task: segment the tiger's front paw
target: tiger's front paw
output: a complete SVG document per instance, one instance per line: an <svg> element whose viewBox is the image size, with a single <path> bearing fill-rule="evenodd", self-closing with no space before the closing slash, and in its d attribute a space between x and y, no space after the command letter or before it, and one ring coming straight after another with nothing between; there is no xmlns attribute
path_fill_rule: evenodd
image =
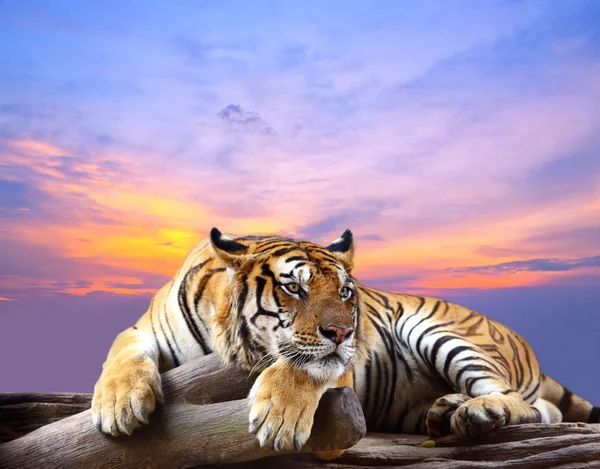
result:
<svg viewBox="0 0 600 469"><path fill-rule="evenodd" d="M95 386L92 404L92 420L99 430L112 436L131 435L134 430L142 424L147 424L150 414L154 411L157 401L163 403L163 398L160 373L154 362L148 358L140 358L119 363L115 366L109 366L103 370L102 374Z"/></svg>
<svg viewBox="0 0 600 469"><path fill-rule="evenodd" d="M494 430L508 424L510 417L505 406L502 405L502 400L496 396L480 396L470 400L458 408L452 417L451 422L452 431L457 434L470 437L475 437L480 435L489 433Z"/></svg>
<svg viewBox="0 0 600 469"><path fill-rule="evenodd" d="M458 394L449 394L437 399L431 408L428 410L426 418L426 425L429 436L436 438L451 434L452 433L451 420L456 410L463 404L471 399L468 395L456 393Z"/></svg>
<svg viewBox="0 0 600 469"><path fill-rule="evenodd" d="M259 376L250 393L251 407L249 417L249 431L255 434L261 447L269 446L278 451L284 450L299 449L305 444L311 433L314 417L322 391L309 383L293 383L294 379L280 370L268 368Z"/></svg>

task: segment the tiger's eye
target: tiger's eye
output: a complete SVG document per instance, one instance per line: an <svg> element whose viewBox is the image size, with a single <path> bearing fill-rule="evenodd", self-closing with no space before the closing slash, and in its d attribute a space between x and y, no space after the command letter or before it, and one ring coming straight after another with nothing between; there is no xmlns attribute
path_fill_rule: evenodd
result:
<svg viewBox="0 0 600 469"><path fill-rule="evenodd" d="M286 289L291 293L298 293L300 290L300 285L297 283L289 283L285 285Z"/></svg>
<svg viewBox="0 0 600 469"><path fill-rule="evenodd" d="M352 291L350 288L346 287L342 287L340 291L340 295L342 299L347 299L351 296L352 292Z"/></svg>

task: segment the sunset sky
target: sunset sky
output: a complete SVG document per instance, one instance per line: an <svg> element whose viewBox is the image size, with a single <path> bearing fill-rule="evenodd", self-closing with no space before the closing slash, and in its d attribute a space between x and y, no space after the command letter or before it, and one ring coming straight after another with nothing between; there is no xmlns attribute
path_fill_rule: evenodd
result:
<svg viewBox="0 0 600 469"><path fill-rule="evenodd" d="M188 250L215 226L230 233L277 232L325 244L350 227L357 240L357 277L366 284L386 289L441 296L480 310L512 326L533 344L546 370L586 397L600 399L600 373L596 373L600 339L600 1L530 1L248 2L218 1L194 2L6 0L0 4L0 354L29 350L9 365L0 364L0 391L90 391L113 337L145 311L150 295L172 276Z"/></svg>

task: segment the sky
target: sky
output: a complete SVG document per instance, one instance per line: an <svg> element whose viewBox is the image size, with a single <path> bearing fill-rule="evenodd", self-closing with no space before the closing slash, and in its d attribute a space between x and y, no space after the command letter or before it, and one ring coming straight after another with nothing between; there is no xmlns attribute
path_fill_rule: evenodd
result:
<svg viewBox="0 0 600 469"><path fill-rule="evenodd" d="M0 364L0 392L49 391L91 392L112 339L145 311L152 294L174 274L188 250L214 227L231 233L275 232L326 244L350 227L357 241L356 277L365 284L383 289L441 297L481 311L511 326L532 343L545 371L583 396L600 403L600 374L595 372L600 351L600 53L599 1L312 1L300 2L3 0L0 7L0 354L13 358Z"/></svg>

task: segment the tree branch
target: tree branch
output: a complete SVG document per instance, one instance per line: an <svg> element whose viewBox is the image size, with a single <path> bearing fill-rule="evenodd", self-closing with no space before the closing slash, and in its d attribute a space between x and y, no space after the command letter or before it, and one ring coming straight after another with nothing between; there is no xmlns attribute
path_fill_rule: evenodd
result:
<svg viewBox="0 0 600 469"><path fill-rule="evenodd" d="M162 374L162 383L166 402L186 402L196 404L214 403L245 398L257 376L238 368L231 368L225 372L217 355L212 354L197 360L192 361ZM62 393L46 393L36 394L7 393L0 395L0 442L15 439L43 426L83 411L91 406L92 394Z"/></svg>
<svg viewBox="0 0 600 469"><path fill-rule="evenodd" d="M133 436L117 438L103 435L92 425L90 409L42 427L22 437L0 446L0 460L3 468L31 467L92 468L100 467L121 468L143 465L159 468L184 467L217 463L247 461L279 454L271 449L260 448L254 436L248 432L248 418L249 404L246 399L239 399L247 394L256 376L249 376L248 372L235 368L221 369L218 358L210 356L162 374L166 402L152 416L150 425L137 430ZM350 388L336 388L325 393L317 410L313 432L302 452L308 452L348 448L357 442L367 431L358 398Z"/></svg>
<svg viewBox="0 0 600 469"><path fill-rule="evenodd" d="M247 432L248 404L245 398L256 377L236 368L222 369L217 356L213 355L187 364L163 374L166 405L153 415L150 426L138 429L132 437L113 438L102 435L93 427L89 411L70 415L90 406L91 395L71 394L28 395L0 394L0 422L13 431L31 429L40 424L68 417L0 446L0 464L1 468L32 467L84 467L88 469L99 467L182 467L201 466L205 469L214 465L214 469L286 468L287 469L394 467L443 469L491 468L532 469L600 467L600 424L583 424L569 423L550 425L534 424L506 427L486 437L468 439L451 436L436 440L435 447L420 447L428 438L424 436L385 434L370 434L361 439L365 430L364 420L356 395L347 388L332 389L325 394L316 415L313 433L303 452L349 448L341 458L328 462L322 462L307 454L290 454L283 456L271 450L259 448L252 435ZM259 462L254 460L267 457Z"/></svg>
<svg viewBox="0 0 600 469"><path fill-rule="evenodd" d="M354 469L380 467L404 467L412 469L448 469L509 468L513 469L586 468L600 467L600 424L583 424L566 423L553 425L533 424L505 427L490 435L475 440L450 436L438 440L435 447L420 447L422 443L428 440L427 436L383 434L369 434L335 461L318 463L313 458L302 455L278 457L254 463L227 465L202 469L277 469L283 467L289 469Z"/></svg>

